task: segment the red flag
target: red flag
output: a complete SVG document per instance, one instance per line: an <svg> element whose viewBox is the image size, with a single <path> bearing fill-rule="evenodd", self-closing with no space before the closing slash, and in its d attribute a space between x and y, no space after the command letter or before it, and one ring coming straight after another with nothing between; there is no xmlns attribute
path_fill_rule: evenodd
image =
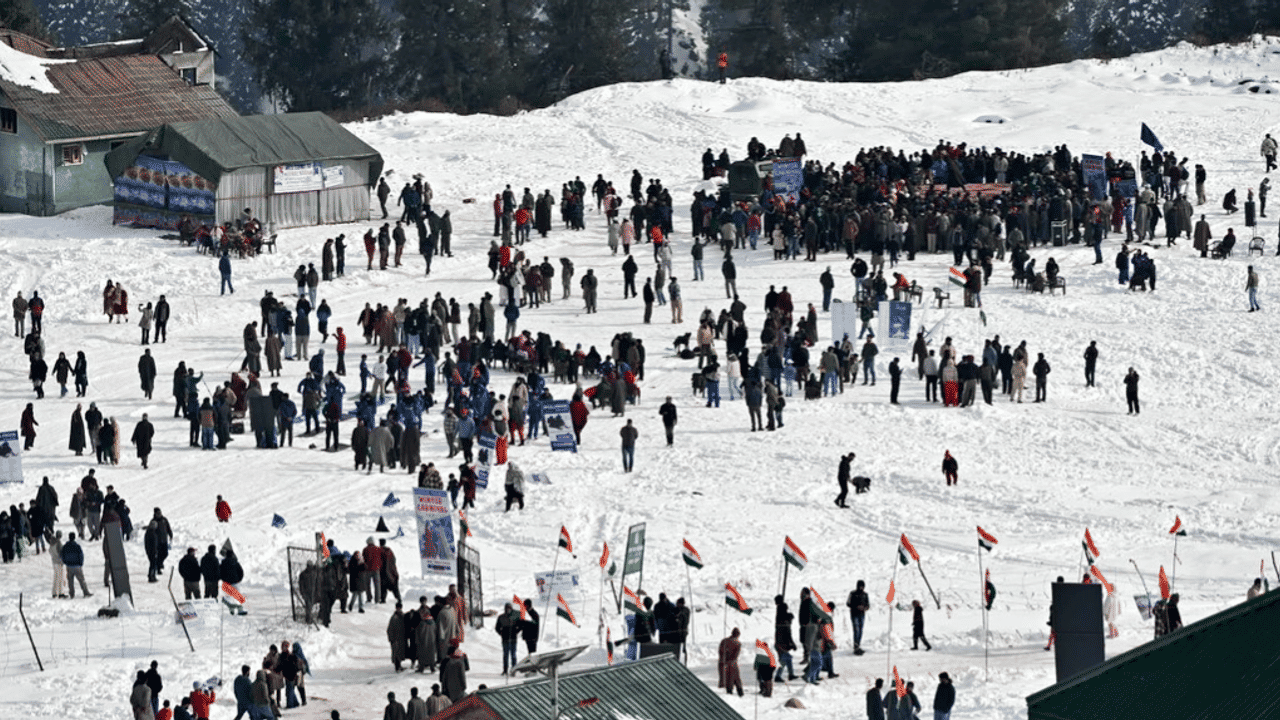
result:
<svg viewBox="0 0 1280 720"><path fill-rule="evenodd" d="M1090 565L1090 574L1098 580L1104 587L1109 594L1114 592L1114 586L1107 581L1105 577L1097 567L1096 565Z"/></svg>
<svg viewBox="0 0 1280 720"><path fill-rule="evenodd" d="M224 581L221 584L222 591L227 595L242 605L246 602L245 597L234 586Z"/></svg>
<svg viewBox="0 0 1280 720"><path fill-rule="evenodd" d="M889 589L886 598L886 603L892 605L894 600L895 594L895 589L894 582L895 581L891 580Z"/></svg>
<svg viewBox="0 0 1280 720"><path fill-rule="evenodd" d="M1179 516L1175 516L1175 522L1171 529L1169 530L1169 534L1177 534L1182 527L1182 523Z"/></svg>
<svg viewBox="0 0 1280 720"><path fill-rule="evenodd" d="M527 620L527 611L523 602L518 596L513 594L513 605L520 611L520 620Z"/></svg>
<svg viewBox="0 0 1280 720"><path fill-rule="evenodd" d="M1085 535L1085 542L1088 551L1091 558L1096 558L1100 556L1100 554L1088 528L1086 528Z"/></svg>
<svg viewBox="0 0 1280 720"><path fill-rule="evenodd" d="M756 641L756 646L758 653L767 657L771 668L777 668L777 661L770 647L764 640L758 639Z"/></svg>
<svg viewBox="0 0 1280 720"><path fill-rule="evenodd" d="M918 562L920 560L920 556L906 536L903 532L900 537L900 541L901 547L906 553L910 555L911 559Z"/></svg>
<svg viewBox="0 0 1280 720"><path fill-rule="evenodd" d="M328 559L330 555L330 552L328 548L328 544L326 539L324 533L321 533L320 537L321 553L323 558Z"/></svg>
<svg viewBox="0 0 1280 720"><path fill-rule="evenodd" d="M1162 599L1169 600L1171 593L1170 584L1163 565L1161 565L1159 570L1158 581Z"/></svg>
<svg viewBox="0 0 1280 720"><path fill-rule="evenodd" d="M610 553L607 542L604 542L602 554L599 561L599 566L602 570L606 568L610 555Z"/></svg>
<svg viewBox="0 0 1280 720"><path fill-rule="evenodd" d="M900 677L896 666L893 666L893 675L897 698L901 698L907 696L907 691L905 685Z"/></svg>
<svg viewBox="0 0 1280 720"><path fill-rule="evenodd" d="M988 532L984 530L981 526L977 526L977 531L979 538L979 546L989 551L994 545L998 544L998 540Z"/></svg>
<svg viewBox="0 0 1280 720"><path fill-rule="evenodd" d="M562 524L559 537L558 546L564 548L572 554L574 553L571 539L569 533L566 528Z"/></svg>

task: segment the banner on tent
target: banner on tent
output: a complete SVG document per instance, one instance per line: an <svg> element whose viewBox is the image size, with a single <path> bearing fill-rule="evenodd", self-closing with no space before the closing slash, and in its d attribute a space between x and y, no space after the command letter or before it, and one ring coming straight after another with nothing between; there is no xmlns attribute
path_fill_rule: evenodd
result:
<svg viewBox="0 0 1280 720"><path fill-rule="evenodd" d="M478 449L476 454L477 460L476 472L477 476L477 489L486 489L495 458L497 436L492 433L480 434L477 443Z"/></svg>
<svg viewBox="0 0 1280 720"><path fill-rule="evenodd" d="M800 158L775 159L772 164L772 185L775 195L782 198L789 203L797 203L799 198L799 192L803 189L804 181Z"/></svg>
<svg viewBox="0 0 1280 720"><path fill-rule="evenodd" d="M1083 154L1081 158L1081 166L1082 180L1089 189L1093 200L1104 200L1107 196L1107 180L1105 168L1105 159L1101 156Z"/></svg>
<svg viewBox="0 0 1280 720"><path fill-rule="evenodd" d="M860 310L857 302L843 302L834 298L830 307L831 329L831 337L834 343L842 341L846 333L851 340L856 338L860 321Z"/></svg>
<svg viewBox="0 0 1280 720"><path fill-rule="evenodd" d="M415 488L413 492L418 534L418 542L423 575L441 575L456 577L456 548L454 538L450 502L446 490L423 488Z"/></svg>
<svg viewBox="0 0 1280 720"><path fill-rule="evenodd" d="M275 166L273 174L273 194L282 194L322 190L324 186L324 177L321 163L308 163L281 165Z"/></svg>
<svg viewBox="0 0 1280 720"><path fill-rule="evenodd" d="M23 477L21 459L22 447L18 431L5 431L0 433L0 484L23 483Z"/></svg>
<svg viewBox="0 0 1280 720"><path fill-rule="evenodd" d="M551 447L553 451L564 451L576 452L577 448L569 407L569 400L554 400L544 403L544 412L545 422L551 437Z"/></svg>
<svg viewBox="0 0 1280 720"><path fill-rule="evenodd" d="M905 301L888 301L881 304L878 312L879 324L879 345L881 350L894 350L901 351L910 348L912 337L912 303Z"/></svg>
<svg viewBox="0 0 1280 720"><path fill-rule="evenodd" d="M573 599L579 596L581 588L580 576L577 569L566 569L562 570L535 572L534 577L539 599L544 599L558 595L563 595L568 599Z"/></svg>

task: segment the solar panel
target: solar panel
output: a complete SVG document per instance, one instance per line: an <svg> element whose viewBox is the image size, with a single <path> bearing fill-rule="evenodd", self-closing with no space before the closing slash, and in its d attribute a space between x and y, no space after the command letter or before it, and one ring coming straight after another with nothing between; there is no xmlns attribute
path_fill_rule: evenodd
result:
<svg viewBox="0 0 1280 720"><path fill-rule="evenodd" d="M518 663L512 670L516 673L545 673L556 667L572 660L586 650L590 646L580 646L531 655Z"/></svg>

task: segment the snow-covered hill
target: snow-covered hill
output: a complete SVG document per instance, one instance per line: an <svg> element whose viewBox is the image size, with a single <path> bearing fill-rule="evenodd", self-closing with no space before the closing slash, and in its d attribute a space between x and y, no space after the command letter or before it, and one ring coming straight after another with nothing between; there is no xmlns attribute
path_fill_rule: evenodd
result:
<svg viewBox="0 0 1280 720"><path fill-rule="evenodd" d="M839 680L782 691L759 706L761 717L778 718L793 691L818 719L845 718L870 682L895 664L929 701L941 670L957 680L957 720L1024 717L1024 696L1053 682L1052 657L1043 651L1050 580L1079 573L1080 539L1087 526L1100 546L1099 565L1124 598L1142 592L1131 558L1153 588L1157 567L1173 568L1168 528L1179 515L1191 534L1180 543L1176 579L1187 621L1238 603L1277 541L1277 366L1272 360L1278 269L1272 255L1203 261L1185 245L1149 249L1159 268L1159 291L1128 295L1084 247L1036 249L1039 264L1055 256L1070 284L1067 296L1028 295L1012 288L1002 267L984 295L987 324L961 307L917 306L937 345L949 335L963 353L976 353L993 334L1044 353L1053 365L1048 403L947 409L924 403L922 385L908 372L901 406L889 406L886 381L821 401L788 400L785 429L752 434L741 402L708 409L688 389L694 363L673 357L670 343L705 309L726 305L715 262L703 284L689 278L687 201L700 182L698 157L707 146L740 155L752 135L773 145L786 133L802 132L813 157L840 163L864 146L923 147L944 139L1029 152L1065 143L1074 151L1137 157L1139 122L1148 122L1168 148L1207 167L1213 234L1252 235L1214 204L1227 189L1255 187L1263 174L1257 143L1276 128L1276 99L1237 83L1280 75L1280 44L1270 41L1243 47L1176 48L1101 64L1091 62L906 84L848 85L738 80L723 86L693 81L608 86L514 117L406 114L350 126L384 154L394 186L419 171L433 183L436 207L453 211L455 252L425 281L417 258L390 272L366 272L353 242L346 277L320 289L351 338L348 368L367 350L353 328L363 303L442 295L473 303L494 285L482 276L493 223L487 199L507 184L539 190L600 173L623 187L632 169L663 180L676 198L676 275L684 287L686 323L672 326L663 308L644 326L639 302L622 300L620 257L609 255L601 216L590 212L585 232L557 230L525 247L535 259L568 257L601 276L599 314L586 317L577 298L523 311L519 324L567 342L605 347L616 332L631 331L649 348L643 403L627 411L642 433L633 475L620 472L617 419L593 413L579 454L551 453L544 440L511 449L512 460L553 482L529 487L526 511L503 514L499 487L482 492L471 521L484 572L487 607L535 593L532 572L551 569L559 526L570 529L579 555L558 564L581 570L586 585L574 604L580 630L547 618L546 646L598 643L596 557L604 540L619 554L631 523L649 524L644 590L690 597L697 612L690 668L712 683L723 622L722 583L732 581L761 613L727 618L749 638L770 638L783 536L790 535L810 558L805 572L791 573L790 600L802 581L838 603L864 578L873 599L862 658L850 655L847 621L837 623ZM171 700L194 680L258 663L268 644L300 637L315 668L310 704L287 718L376 717L386 693L430 682L392 674L383 637L389 606L337 618L330 630L314 631L289 622L284 549L324 532L345 550L362 544L381 516L410 535L394 541L406 599L441 592L444 583L417 574L410 503L381 507L388 491L407 499L412 476L352 473L350 454L326 455L299 437L291 450L257 451L239 436L227 452L207 453L186 448L186 423L171 417L167 378L180 359L197 369L210 387L240 365L240 328L256 318L264 290L288 295L298 263L318 262L325 237L363 235L366 225L286 231L275 254L235 263L235 295L219 296L213 263L152 233L111 227L109 209L90 208L54 218L0 217L1 296L38 289L46 299L47 350L88 355L92 400L128 432L144 411L157 422L157 451L147 472L126 452L120 467L98 469L143 518L159 505L175 525L172 564L184 549L232 538L243 557L250 616L205 620L192 631L198 652L189 652L163 586L144 582L141 541L129 545L138 609L114 621L94 618L99 601L48 599L50 567L44 555L0 569L6 716L121 717L135 670L157 657ZM68 419L77 401L54 393L34 403L41 436L24 460L27 486L0 488L0 506L29 501L46 474L61 493L64 522L73 485L90 465L66 451ZM760 251L738 253L738 285L754 337L768 286L789 286L799 306L820 300L818 274L830 263L842 298L854 292L842 255L785 264ZM174 307L170 343L151 347L162 373L155 402L144 402L136 378L138 327L104 323L100 292L107 279L125 283L134 304L166 293ZM926 612L933 652L907 652L908 624L900 612L889 637L886 593L901 532L911 537L944 607ZM18 339L8 339L0 360L0 430L14 428L32 398ZM1000 593L991 620L991 677L984 672L975 530L979 523L1001 540L985 562ZM833 507L836 461L849 450L874 487L846 512ZM487 630L468 637L472 683L501 684L497 637ZM1127 601L1109 655L1149 639L1151 628ZM944 286L949 256L921 256L898 269L927 287ZM675 448L665 449L656 408L670 394L681 411ZM1143 414L1126 416L1121 379L1131 365L1142 374ZM1244 267L1252 261L1262 275L1261 314L1245 313ZM448 469L437 416L427 421L422 458ZM1083 388L1081 352L1091 339L1101 348L1097 389ZM15 607L20 592L47 672L36 671ZM694 543L707 565L687 588L680 539ZM918 573L897 571L898 600L928 599ZM937 468L946 449L960 461L960 486L947 489ZM214 494L226 496L236 512L230 525L214 522ZM99 548L89 546L86 576L94 586L102 568ZM292 393L305 369L287 362L281 386ZM514 377L497 370L491 387L505 394ZM233 718L235 704L221 700L213 720ZM1257 232L1276 241L1274 213ZM749 716L755 698L728 700ZM284 531L269 527L273 512L288 519ZM604 662L598 649L577 664ZM620 636L618 617L602 618ZM974 122L998 114L1004 124Z"/></svg>

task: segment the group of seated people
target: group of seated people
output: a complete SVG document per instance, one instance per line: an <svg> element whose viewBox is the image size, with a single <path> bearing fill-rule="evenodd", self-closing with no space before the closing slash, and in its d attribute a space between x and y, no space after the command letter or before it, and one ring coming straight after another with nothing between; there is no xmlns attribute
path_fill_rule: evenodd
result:
<svg viewBox="0 0 1280 720"><path fill-rule="evenodd" d="M199 253L219 256L224 252L237 254L241 258L260 253L265 238L261 222L252 213L250 208L244 208L234 225L230 222L214 227L203 223L197 224L192 216L184 214L178 225L180 243L184 245L194 245Z"/></svg>

